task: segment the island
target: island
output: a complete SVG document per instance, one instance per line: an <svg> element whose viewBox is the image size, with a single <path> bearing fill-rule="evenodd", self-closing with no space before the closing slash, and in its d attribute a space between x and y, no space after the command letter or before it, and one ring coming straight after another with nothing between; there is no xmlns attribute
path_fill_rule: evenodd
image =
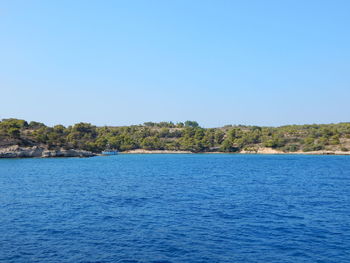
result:
<svg viewBox="0 0 350 263"><path fill-rule="evenodd" d="M176 123L170 122L146 122L140 125L122 126L106 126L100 127L87 123L79 123L66 127L62 125L57 125L50 127L42 123L34 121L29 122L19 119L12 118L0 120L0 158L53 157L90 157L98 155L108 147L122 153L218 153L265 154L335 154L350 155L350 123L294 125L275 127L236 125L228 125L216 128L203 128L195 121L188 121Z"/></svg>

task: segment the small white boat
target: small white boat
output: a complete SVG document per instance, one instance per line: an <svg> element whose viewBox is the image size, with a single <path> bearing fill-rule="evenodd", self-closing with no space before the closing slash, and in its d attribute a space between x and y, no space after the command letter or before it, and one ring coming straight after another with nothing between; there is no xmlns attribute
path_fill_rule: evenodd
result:
<svg viewBox="0 0 350 263"><path fill-rule="evenodd" d="M104 155L117 155L118 153L118 151L116 150L104 150L106 151L102 151L101 154Z"/></svg>

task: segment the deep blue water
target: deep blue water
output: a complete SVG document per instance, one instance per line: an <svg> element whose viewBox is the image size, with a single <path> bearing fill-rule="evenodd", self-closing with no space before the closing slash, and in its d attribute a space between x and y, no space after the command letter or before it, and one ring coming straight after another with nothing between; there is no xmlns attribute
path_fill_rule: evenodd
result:
<svg viewBox="0 0 350 263"><path fill-rule="evenodd" d="M239 155L219 154L180 155L123 155L82 159L66 158L58 159L0 159L0 262L123 262L127 263L146 262L222 262L301 263L305 262L350 263L350 156Z"/></svg>

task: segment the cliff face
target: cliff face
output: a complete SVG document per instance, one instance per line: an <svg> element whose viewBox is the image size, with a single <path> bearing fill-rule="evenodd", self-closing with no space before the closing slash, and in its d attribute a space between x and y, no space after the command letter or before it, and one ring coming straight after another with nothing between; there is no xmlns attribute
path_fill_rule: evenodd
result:
<svg viewBox="0 0 350 263"><path fill-rule="evenodd" d="M62 149L56 150L49 150L42 147L35 146L31 147L20 147L17 145L16 145L4 148L0 148L0 158L21 158L44 157L91 157L97 155L93 153L88 151L78 150L72 150L74 149L66 150Z"/></svg>

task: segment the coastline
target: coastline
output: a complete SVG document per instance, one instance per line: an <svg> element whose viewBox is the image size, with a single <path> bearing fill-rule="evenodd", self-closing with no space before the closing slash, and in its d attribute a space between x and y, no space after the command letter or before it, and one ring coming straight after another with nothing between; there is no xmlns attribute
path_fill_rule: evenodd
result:
<svg viewBox="0 0 350 263"><path fill-rule="evenodd" d="M86 157L103 156L102 154L95 153L87 151L75 149L68 149L70 150L63 149L49 150L44 147L40 147L36 146L32 147L20 147L16 145L5 148L0 148L0 159L11 158L48 158L71 157L77 157L82 158ZM198 152L170 150L156 150L136 149L127 151L119 152L119 154L247 154L252 155L256 154L269 155L337 155L350 156L350 152L340 151L335 150L333 151L328 150L316 151L304 152L300 151L294 152L285 152L278 150L270 148L260 148L253 151L247 151L243 150L239 152L221 152L217 151L209 152Z"/></svg>
<svg viewBox="0 0 350 263"><path fill-rule="evenodd" d="M255 155L259 154L264 155L349 155L350 157L350 152L338 151L316 151L304 152L300 151L294 152L288 152L278 151L274 149L269 150L257 151L251 151L229 152L195 152L187 151L165 150L153 150L135 149L137 150L133 150L121 152L118 154L242 154Z"/></svg>
<svg viewBox="0 0 350 263"><path fill-rule="evenodd" d="M120 154L194 154L193 152L189 151L185 151L167 150L152 150L138 149L134 149L136 150L132 150L120 152Z"/></svg>
<svg viewBox="0 0 350 263"><path fill-rule="evenodd" d="M35 146L31 147L21 147L16 145L4 148L0 148L0 158L42 158L65 157L81 157L79 158L97 156L97 154L87 151L83 150L71 149L61 149L63 148L58 149L50 150L44 147Z"/></svg>

